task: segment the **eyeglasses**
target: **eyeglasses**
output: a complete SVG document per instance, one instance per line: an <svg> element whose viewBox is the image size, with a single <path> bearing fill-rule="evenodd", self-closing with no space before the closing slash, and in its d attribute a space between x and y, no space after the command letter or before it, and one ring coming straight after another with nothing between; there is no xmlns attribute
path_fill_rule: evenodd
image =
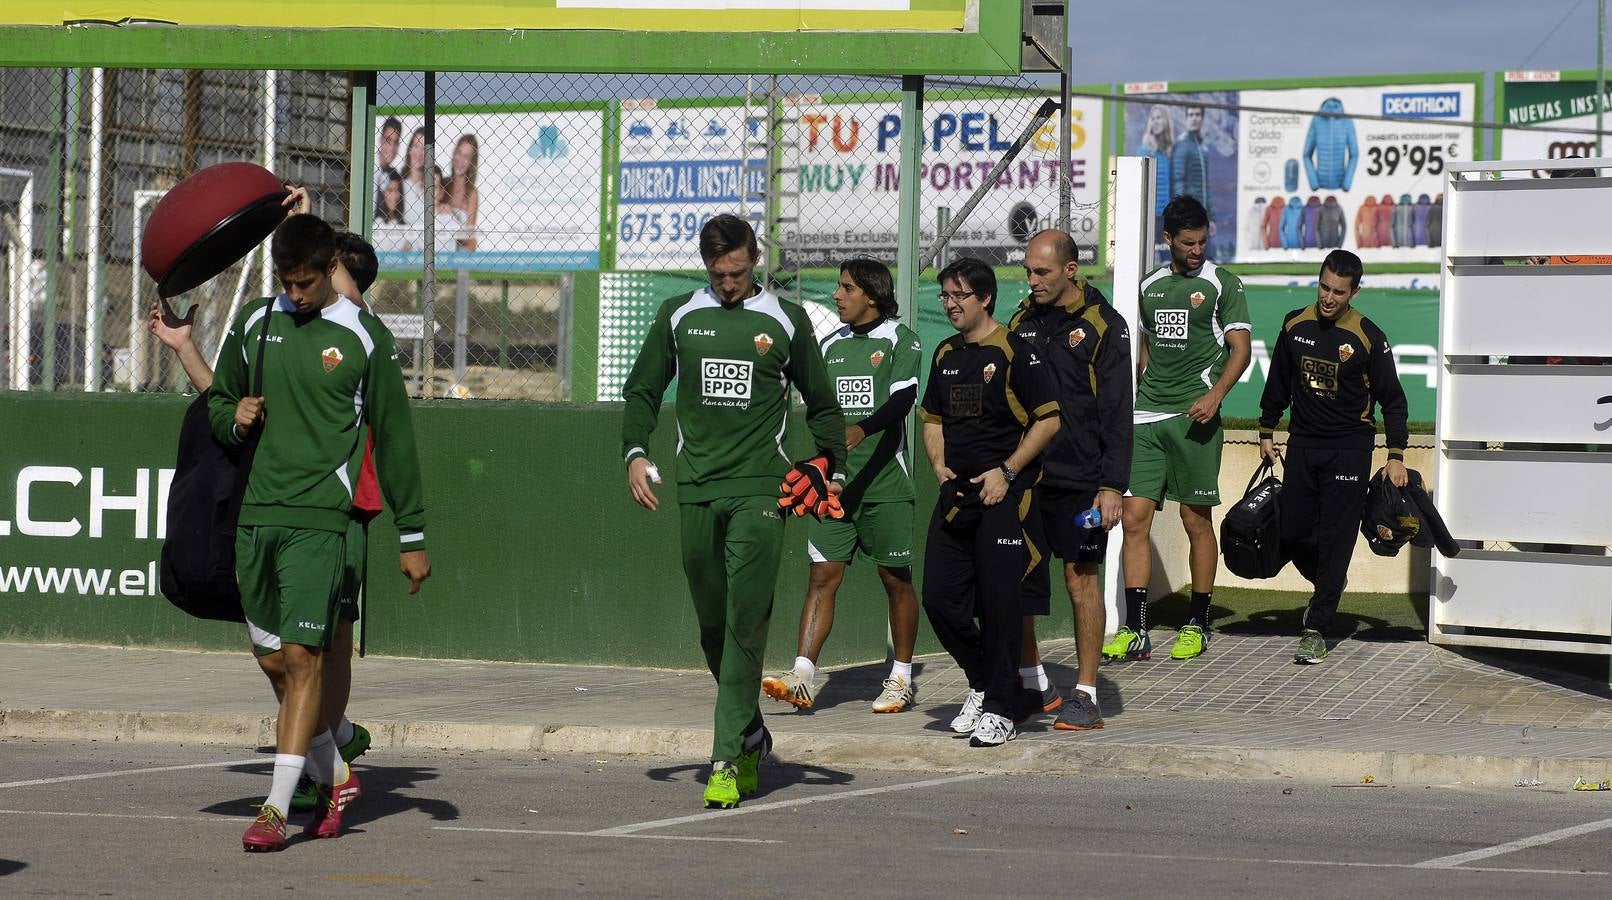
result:
<svg viewBox="0 0 1612 900"><path fill-rule="evenodd" d="M971 291L957 292L949 292L941 291L939 297L942 302L957 301L961 301L972 296L976 296L976 292Z"/></svg>

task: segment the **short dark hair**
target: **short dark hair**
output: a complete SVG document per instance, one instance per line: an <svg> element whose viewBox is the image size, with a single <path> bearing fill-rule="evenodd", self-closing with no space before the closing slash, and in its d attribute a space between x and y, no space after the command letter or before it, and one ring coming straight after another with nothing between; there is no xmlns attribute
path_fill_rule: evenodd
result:
<svg viewBox="0 0 1612 900"><path fill-rule="evenodd" d="M840 272L849 276L852 280L875 304L882 316L893 318L899 315L898 302L894 294L894 286L892 274L884 263L868 258L852 258L841 263Z"/></svg>
<svg viewBox="0 0 1612 900"><path fill-rule="evenodd" d="M987 313L994 313L997 290L997 284L994 270L983 260L973 257L963 257L954 261L941 270L936 280L944 288L944 284L948 279L963 282L978 297L988 295L990 299L986 304Z"/></svg>
<svg viewBox="0 0 1612 900"><path fill-rule="evenodd" d="M1058 229L1045 229L1032 235L1031 242L1045 236L1052 240L1054 249L1060 260L1065 263L1079 261L1079 248L1074 239L1065 231Z"/></svg>
<svg viewBox="0 0 1612 900"><path fill-rule="evenodd" d="M353 280L360 294L367 292L376 279L378 272L378 260L372 245L357 234L343 231L336 236L337 255Z"/></svg>
<svg viewBox="0 0 1612 900"><path fill-rule="evenodd" d="M699 250L703 261L707 264L738 249L747 249L751 261L760 258L756 236L753 229L747 221L731 214L718 214L711 219L700 229Z"/></svg>
<svg viewBox="0 0 1612 900"><path fill-rule="evenodd" d="M326 271L336 253L336 234L328 223L313 214L297 214L289 217L277 227L271 240L271 256L277 274L285 275L303 270Z"/></svg>
<svg viewBox="0 0 1612 900"><path fill-rule="evenodd" d="M1351 289L1358 289L1363 273L1363 265L1361 260L1355 253L1341 249L1334 249L1327 256L1323 262L1321 269L1322 273L1329 271L1337 276L1349 279Z"/></svg>
<svg viewBox="0 0 1612 900"><path fill-rule="evenodd" d="M1189 195L1176 195L1165 208L1162 215L1163 231L1168 234L1177 235L1183 231L1209 227L1209 217L1206 209L1198 199Z"/></svg>
<svg viewBox="0 0 1612 900"><path fill-rule="evenodd" d="M382 136L388 131L396 131L401 138L402 125L401 121L395 116L389 116L383 122L381 130Z"/></svg>

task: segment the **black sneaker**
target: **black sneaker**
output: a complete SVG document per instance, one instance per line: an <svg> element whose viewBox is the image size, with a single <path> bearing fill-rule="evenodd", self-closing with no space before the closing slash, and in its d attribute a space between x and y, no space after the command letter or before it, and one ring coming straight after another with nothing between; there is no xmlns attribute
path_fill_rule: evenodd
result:
<svg viewBox="0 0 1612 900"><path fill-rule="evenodd" d="M1105 724L1098 704L1095 699L1082 690L1074 689L1071 693L1054 724L1054 729L1075 731L1098 729L1103 728Z"/></svg>
<svg viewBox="0 0 1612 900"><path fill-rule="evenodd" d="M1326 641L1324 637L1319 631L1312 629L1304 629L1301 634L1300 642L1294 656L1294 663L1299 664L1316 664L1320 662L1327 656L1328 652Z"/></svg>

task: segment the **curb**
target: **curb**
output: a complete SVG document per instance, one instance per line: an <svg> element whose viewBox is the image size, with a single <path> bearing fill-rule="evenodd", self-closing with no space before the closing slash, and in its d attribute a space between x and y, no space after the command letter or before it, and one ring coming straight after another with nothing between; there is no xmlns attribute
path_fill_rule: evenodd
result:
<svg viewBox="0 0 1612 900"><path fill-rule="evenodd" d="M1579 776L1604 777L1610 762L1605 758L1506 756L1401 752L1091 743L1068 740L1023 740L996 751L981 751L954 739L916 740L906 736L846 734L791 734L781 731L777 760L795 765L827 767L853 766L886 770L1033 775L1099 774L1110 776L1319 781L1355 786L1368 774L1376 785L1444 785L1453 783L1506 788L1525 778L1568 787ZM538 725L376 721L366 723L376 748L467 751L554 752L704 759L713 737L709 730L552 724ZM267 746L274 742L274 717L180 713L79 710L0 709L0 739L62 740Z"/></svg>

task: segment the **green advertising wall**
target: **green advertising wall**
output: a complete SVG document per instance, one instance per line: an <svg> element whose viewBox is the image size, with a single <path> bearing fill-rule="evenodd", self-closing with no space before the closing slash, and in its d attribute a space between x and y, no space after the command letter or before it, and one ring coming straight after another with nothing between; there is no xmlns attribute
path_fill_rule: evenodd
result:
<svg viewBox="0 0 1612 900"><path fill-rule="evenodd" d="M511 403L431 401L414 407L423 466L434 577L412 598L397 567L395 532L384 514L372 528L368 647L373 653L412 656L700 667L695 625L679 562L675 487L663 487L661 511L651 514L630 502L619 454L619 407L607 404L564 406ZM0 446L0 640L62 641L245 650L241 627L193 620L171 608L147 578L160 554L162 471L171 468L185 397L2 393L0 419L7 433L28 435ZM823 658L828 665L884 657L886 601L872 566L854 564L840 595L835 630ZM804 523L792 521L776 602L768 665L785 665L792 657L805 578ZM668 408L651 450L669 461L675 437ZM1044 636L1069 633L1068 604L1053 603L1058 614L1041 629ZM936 491L927 466L919 464L919 509L926 511ZM920 630L922 652L939 650L925 624Z"/></svg>

